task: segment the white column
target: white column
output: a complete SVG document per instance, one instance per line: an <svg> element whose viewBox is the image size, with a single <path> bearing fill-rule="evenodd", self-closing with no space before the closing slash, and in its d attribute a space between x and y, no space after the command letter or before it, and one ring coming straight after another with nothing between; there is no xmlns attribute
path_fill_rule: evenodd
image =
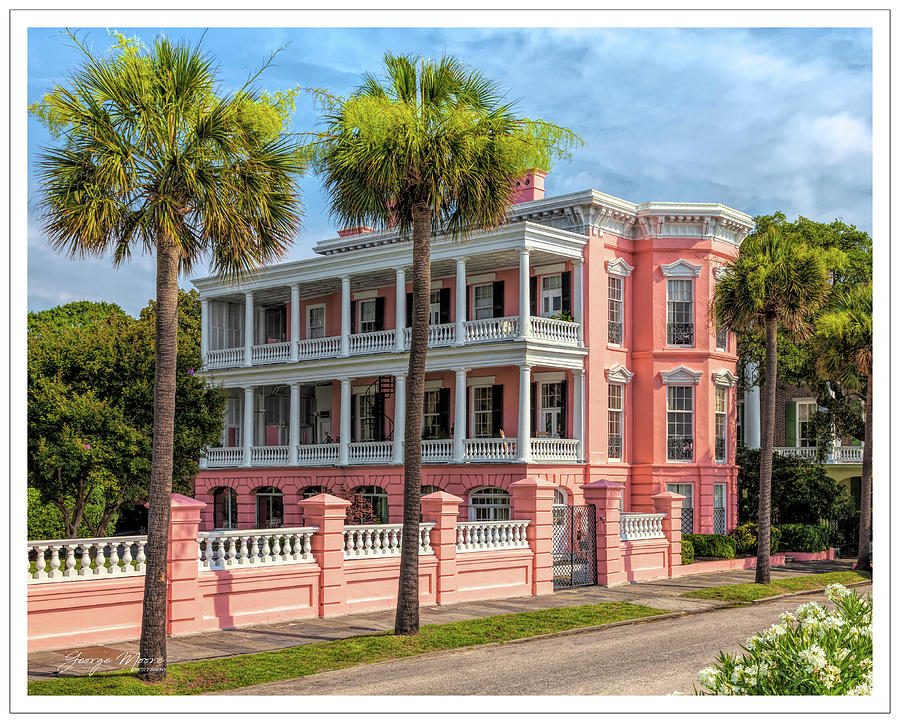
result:
<svg viewBox="0 0 900 723"><path fill-rule="evenodd" d="M393 444L392 457L392 463L398 465L403 464L404 457L403 453L404 447L406 419L406 374L397 374L395 377L395 400Z"/></svg>
<svg viewBox="0 0 900 723"><path fill-rule="evenodd" d="M209 348L209 335L210 313L209 299L202 298L201 301L201 355L202 366L206 365Z"/></svg>
<svg viewBox="0 0 900 723"><path fill-rule="evenodd" d="M298 464L299 426L300 382L293 382L290 386L289 450L288 464L292 466Z"/></svg>
<svg viewBox="0 0 900 723"><path fill-rule="evenodd" d="M254 343L254 329L255 325L254 302L253 300L254 296L252 290L245 293L245 315L244 324L245 328L244 353L244 366L252 366L252 347Z"/></svg>
<svg viewBox="0 0 900 723"><path fill-rule="evenodd" d="M251 385L244 388L244 411L243 428L242 432L243 436L243 459L242 466L247 467L251 467L251 448L253 445L255 434L255 416L254 412L255 400L255 389Z"/></svg>
<svg viewBox="0 0 900 723"><path fill-rule="evenodd" d="M349 337L351 325L351 306L350 277L342 277L341 280L342 285L341 310L341 356L345 357L349 355Z"/></svg>
<svg viewBox="0 0 900 723"><path fill-rule="evenodd" d="M351 435L351 379L347 378L340 379L341 387L340 435L339 448L339 464L345 466L349 464L349 447Z"/></svg>
<svg viewBox="0 0 900 723"><path fill-rule="evenodd" d="M752 387L752 381L756 376L757 366L752 363L747 363L745 370L744 399L744 444L749 449L759 449L761 444L761 424L760 389L758 385Z"/></svg>
<svg viewBox="0 0 900 723"><path fill-rule="evenodd" d="M573 372L573 436L578 441L576 455L579 462L583 462L585 458L584 451L584 369L575 369Z"/></svg>
<svg viewBox="0 0 900 723"><path fill-rule="evenodd" d="M463 462L464 458L464 444L466 425L466 369L455 369L454 416L453 447L452 453L454 462Z"/></svg>
<svg viewBox="0 0 900 723"><path fill-rule="evenodd" d="M296 363L299 359L299 344L301 324L300 301L300 288L299 284L291 284L291 319L290 332L291 348L290 346L291 361Z"/></svg>
<svg viewBox="0 0 900 723"><path fill-rule="evenodd" d="M520 253L519 302L520 308L520 336L525 337L530 336L530 254L528 249L522 249Z"/></svg>
<svg viewBox="0 0 900 723"><path fill-rule="evenodd" d="M395 351L399 352L403 352L405 348L404 340L405 334L404 334L406 315L406 292L405 269L401 267L395 270L396 274L395 287L396 285L396 298Z"/></svg>
<svg viewBox="0 0 900 723"><path fill-rule="evenodd" d="M578 323L577 332L577 341L579 346L584 346L583 325L583 259L578 259L574 261L573 288L573 320Z"/></svg>
<svg viewBox="0 0 900 723"><path fill-rule="evenodd" d="M457 258L456 267L456 273L455 328L455 339L454 344L458 346L465 344L465 324L467 312L466 305L466 261L465 257Z"/></svg>
<svg viewBox="0 0 900 723"><path fill-rule="evenodd" d="M530 443L531 439L530 418L530 400L531 366L527 364L519 365L520 373L518 419L519 457L524 462L531 462L531 450Z"/></svg>

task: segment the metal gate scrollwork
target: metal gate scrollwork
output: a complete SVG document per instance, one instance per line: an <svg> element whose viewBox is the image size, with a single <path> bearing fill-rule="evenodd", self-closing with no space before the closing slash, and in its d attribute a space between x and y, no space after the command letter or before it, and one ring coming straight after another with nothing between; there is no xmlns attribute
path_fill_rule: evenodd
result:
<svg viewBox="0 0 900 723"><path fill-rule="evenodd" d="M554 505L553 510L553 575L554 589L562 589L596 584L596 511L594 505L584 505L572 506Z"/></svg>

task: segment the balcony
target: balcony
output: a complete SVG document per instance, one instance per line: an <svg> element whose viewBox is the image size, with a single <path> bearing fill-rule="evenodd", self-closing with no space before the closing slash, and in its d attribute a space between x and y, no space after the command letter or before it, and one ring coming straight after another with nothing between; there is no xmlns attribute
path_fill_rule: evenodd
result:
<svg viewBox="0 0 900 723"><path fill-rule="evenodd" d="M693 461L693 438L689 436L674 436L670 435L667 439L667 461Z"/></svg>
<svg viewBox="0 0 900 723"><path fill-rule="evenodd" d="M667 344L671 346L693 346L694 342L694 327L693 323L675 323L669 322L667 325Z"/></svg>
<svg viewBox="0 0 900 723"><path fill-rule="evenodd" d="M821 462L825 464L862 464L862 458L863 446L838 446L833 448L825 456ZM784 456L790 456L799 457L813 461L819 461L818 450L816 447L775 447L773 451Z"/></svg>

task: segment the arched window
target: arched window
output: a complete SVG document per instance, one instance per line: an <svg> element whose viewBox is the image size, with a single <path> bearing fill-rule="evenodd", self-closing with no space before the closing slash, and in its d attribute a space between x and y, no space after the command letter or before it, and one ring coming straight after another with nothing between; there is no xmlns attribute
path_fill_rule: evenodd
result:
<svg viewBox="0 0 900 723"><path fill-rule="evenodd" d="M302 489L300 495L300 499L307 499L316 495L325 493L331 495L331 491L326 487L319 485L314 485L312 486L308 486Z"/></svg>
<svg viewBox="0 0 900 723"><path fill-rule="evenodd" d="M238 514L238 505L237 494L232 488L226 487L219 487L213 492L214 529L237 529Z"/></svg>
<svg viewBox="0 0 900 723"><path fill-rule="evenodd" d="M423 496L434 492L445 491L439 487L435 485L421 485L421 495Z"/></svg>
<svg viewBox="0 0 900 723"><path fill-rule="evenodd" d="M276 528L284 526L283 498L283 494L281 490L272 486L258 488L256 492L256 528Z"/></svg>
<svg viewBox="0 0 900 723"><path fill-rule="evenodd" d="M370 504L377 518L379 524L387 524L388 520L388 497L387 493L383 488L372 485L358 487L350 494L359 496Z"/></svg>
<svg viewBox="0 0 900 723"><path fill-rule="evenodd" d="M568 503L567 494L565 490L561 488L556 488L554 492L554 506L566 506Z"/></svg>
<svg viewBox="0 0 900 723"><path fill-rule="evenodd" d="M507 520L511 519L510 496L505 490L495 487L484 487L471 492L469 496L469 520L474 521Z"/></svg>

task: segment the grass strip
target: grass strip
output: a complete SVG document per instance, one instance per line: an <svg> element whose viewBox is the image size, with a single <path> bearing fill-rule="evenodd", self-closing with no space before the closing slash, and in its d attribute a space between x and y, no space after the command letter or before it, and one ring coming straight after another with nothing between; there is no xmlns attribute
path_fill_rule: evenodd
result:
<svg viewBox="0 0 900 723"><path fill-rule="evenodd" d="M732 602L747 602L782 594L822 588L832 583L850 584L871 580L870 575L853 571L837 571L826 573L800 576L774 580L767 584L748 583L711 587L686 593L682 593L681 597L720 600Z"/></svg>
<svg viewBox="0 0 900 723"><path fill-rule="evenodd" d="M28 682L28 695L187 695L224 690L295 678L348 667L475 645L506 642L528 637L665 614L670 611L623 602L611 602L506 614L478 619L423 626L417 635L404 636L382 633L299 646L273 651L168 665L167 681L157 684L142 683L130 672L99 673L92 676L63 677L51 680Z"/></svg>

